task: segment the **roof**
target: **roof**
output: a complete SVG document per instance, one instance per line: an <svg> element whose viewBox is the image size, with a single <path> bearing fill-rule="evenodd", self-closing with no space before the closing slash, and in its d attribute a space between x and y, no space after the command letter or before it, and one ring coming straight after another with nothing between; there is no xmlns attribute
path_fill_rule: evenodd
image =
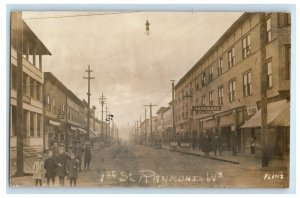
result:
<svg viewBox="0 0 300 198"><path fill-rule="evenodd" d="M269 127L276 127L283 126L285 127L290 126L290 102L287 100L280 100L280 101L269 103L267 106L267 122ZM245 124L240 127L242 128L257 128L261 127L261 110L259 110L253 117L248 120Z"/></svg>
<svg viewBox="0 0 300 198"><path fill-rule="evenodd" d="M196 62L192 68L176 83L175 88L175 89L182 84L187 77L195 70L200 63L204 61L207 57L211 55L211 52L218 48L223 42L231 36L233 31L237 28L238 28L240 24L244 22L248 18L251 13L244 13L241 17L232 24L229 28L218 40L200 59L200 60Z"/></svg>

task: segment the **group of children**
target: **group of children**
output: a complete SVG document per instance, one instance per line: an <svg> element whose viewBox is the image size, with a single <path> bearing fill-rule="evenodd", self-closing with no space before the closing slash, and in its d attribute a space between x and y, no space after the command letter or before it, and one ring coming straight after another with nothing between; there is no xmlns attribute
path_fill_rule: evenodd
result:
<svg viewBox="0 0 300 198"><path fill-rule="evenodd" d="M38 185L42 186L42 180L44 176L45 171L45 176L47 180L47 185L48 187L51 179L53 187L55 183L55 177L58 176L59 178L59 183L62 188L64 185L66 175L70 182L70 187L76 186L77 179L78 177L78 173L81 169L82 156L84 153L84 159L85 169L88 170L91 156L90 148L88 144L83 148L77 145L72 153L65 152L64 146L60 145L54 149L51 149L48 154L48 158L43 161L42 155L38 155L36 160L33 165L33 178L35 181L35 185L38 186Z"/></svg>

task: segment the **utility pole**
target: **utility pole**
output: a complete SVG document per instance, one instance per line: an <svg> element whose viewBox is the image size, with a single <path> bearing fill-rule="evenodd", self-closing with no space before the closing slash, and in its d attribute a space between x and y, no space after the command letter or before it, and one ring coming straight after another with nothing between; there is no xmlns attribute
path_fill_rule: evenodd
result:
<svg viewBox="0 0 300 198"><path fill-rule="evenodd" d="M105 128L106 126L105 133L105 138L106 142L108 137L106 136L108 136L107 131L107 115L108 109L107 111L107 107L106 105L105 118L106 118L105 121Z"/></svg>
<svg viewBox="0 0 300 198"><path fill-rule="evenodd" d="M140 136L139 141L141 144L142 135L141 122L141 115L140 118Z"/></svg>
<svg viewBox="0 0 300 198"><path fill-rule="evenodd" d="M154 105L151 103L148 105L143 105L145 106L149 106L150 110L150 137L151 135L150 140L152 146L153 141L153 137L152 126L152 108L153 106L157 106L158 105Z"/></svg>
<svg viewBox="0 0 300 198"><path fill-rule="evenodd" d="M12 12L12 15L11 28L16 30L15 34L15 45L17 49L17 76L16 80L17 96L16 116L16 120L17 126L16 125L17 145L16 143L17 150L17 159L16 163L17 167L16 176L24 176L24 171L23 150L23 120L24 122L23 113L23 29L22 12Z"/></svg>
<svg viewBox="0 0 300 198"><path fill-rule="evenodd" d="M102 120L101 125L101 140L103 141L104 136L103 125L103 107L105 103L106 105L106 99L104 95L103 96L103 92L101 96L99 99L99 101L101 105L101 122Z"/></svg>
<svg viewBox="0 0 300 198"><path fill-rule="evenodd" d="M90 66L88 66L88 70L85 71L88 73L88 77L83 77L83 78L88 80L88 94L87 92L88 98L88 109L87 124L87 139L89 140L90 124L89 122L90 118L89 120L90 116L90 95L91 97L90 88L90 80L95 79L94 77L90 77L92 76L90 75L92 71L90 68Z"/></svg>
<svg viewBox="0 0 300 198"><path fill-rule="evenodd" d="M147 116L146 115L147 111L145 107L145 132L146 138L146 142L148 142L147 128L146 122L146 118Z"/></svg>
<svg viewBox="0 0 300 198"><path fill-rule="evenodd" d="M135 122L134 120L135 126L135 138L136 136L135 140L137 144L138 141L138 122L139 122L137 119Z"/></svg>
<svg viewBox="0 0 300 198"><path fill-rule="evenodd" d="M176 133L175 118L175 99L174 95L175 93L174 84L175 80L171 80L172 84L172 121L173 119L172 126L172 138L174 138ZM168 139L169 141L169 137L168 135Z"/></svg>
<svg viewBox="0 0 300 198"><path fill-rule="evenodd" d="M260 57L261 75L261 131L262 151L262 167L268 167L268 161L267 142L268 127L267 122L267 92L266 94L267 87L267 83L266 78L267 74L266 59L266 31L267 33L266 26L265 13L260 13L260 20L261 24L260 31L260 41L261 53Z"/></svg>

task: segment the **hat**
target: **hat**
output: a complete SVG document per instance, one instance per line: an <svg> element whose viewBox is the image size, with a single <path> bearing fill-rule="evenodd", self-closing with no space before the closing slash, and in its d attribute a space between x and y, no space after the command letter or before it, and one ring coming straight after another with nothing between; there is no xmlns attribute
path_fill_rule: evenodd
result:
<svg viewBox="0 0 300 198"><path fill-rule="evenodd" d="M37 156L37 159L42 159L42 157L39 153Z"/></svg>

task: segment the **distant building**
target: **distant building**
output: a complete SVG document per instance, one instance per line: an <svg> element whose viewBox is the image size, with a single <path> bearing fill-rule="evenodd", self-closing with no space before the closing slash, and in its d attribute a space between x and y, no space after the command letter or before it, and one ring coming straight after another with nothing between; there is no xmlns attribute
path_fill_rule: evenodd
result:
<svg viewBox="0 0 300 198"><path fill-rule="evenodd" d="M42 42L22 19L22 37L17 37L16 15L12 14L11 37L11 48L10 55L11 53L10 64L10 112L10 147L11 151L16 150L16 126L18 125L17 120L17 78L17 68L18 64L17 55L17 42L22 42L23 50L23 57L22 61L23 73L23 131L24 151L33 152L29 150L41 151L43 148L43 136L44 132L43 123L43 75L42 71L43 65L43 55L51 55L50 51L45 46Z"/></svg>
<svg viewBox="0 0 300 198"><path fill-rule="evenodd" d="M44 114L45 118L44 123L45 132L44 136L45 140L45 148L48 149L51 147L54 142L63 143L69 148L74 147L75 143L78 142L84 144L87 132L86 127L86 115L87 117L86 110L87 108L86 103L82 101L60 81L50 72L44 72Z"/></svg>
<svg viewBox="0 0 300 198"><path fill-rule="evenodd" d="M246 13L241 16L201 58L180 80L175 87L175 107L176 131L177 137L186 142L192 142L195 138L201 145L201 138L204 133L211 135L218 132L229 150L231 144L231 137L234 132L238 135L239 152L250 152L250 142L255 136L257 139L257 145L258 151L261 147L260 117L261 81L260 64L261 54L260 35L261 24L259 13ZM290 13L265 13L267 30L266 37L267 42L266 47L266 61L267 73L265 77L267 80L267 93L268 103L269 147L273 149L274 153L281 155L288 154L289 150L289 119L290 69L291 57L290 59L291 40ZM192 106L206 106L207 110L197 111L193 111ZM218 106L222 109L210 109L209 106Z"/></svg>

